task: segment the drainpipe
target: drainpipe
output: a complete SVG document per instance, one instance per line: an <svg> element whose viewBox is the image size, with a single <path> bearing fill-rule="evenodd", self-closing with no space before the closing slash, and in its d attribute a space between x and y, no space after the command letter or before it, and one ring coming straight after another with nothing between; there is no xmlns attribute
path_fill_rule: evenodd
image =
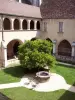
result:
<svg viewBox="0 0 75 100"><path fill-rule="evenodd" d="M1 16L2 20L2 41L4 41L4 37L3 30L3 15Z"/></svg>

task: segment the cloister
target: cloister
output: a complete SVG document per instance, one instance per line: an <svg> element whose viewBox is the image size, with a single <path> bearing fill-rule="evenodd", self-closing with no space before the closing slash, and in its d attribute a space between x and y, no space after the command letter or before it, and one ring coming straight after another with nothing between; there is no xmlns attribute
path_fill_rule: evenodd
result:
<svg viewBox="0 0 75 100"><path fill-rule="evenodd" d="M24 19L13 18L13 19L8 18L4 18L3 21L3 26L4 30L40 30L40 21L36 20L32 20Z"/></svg>

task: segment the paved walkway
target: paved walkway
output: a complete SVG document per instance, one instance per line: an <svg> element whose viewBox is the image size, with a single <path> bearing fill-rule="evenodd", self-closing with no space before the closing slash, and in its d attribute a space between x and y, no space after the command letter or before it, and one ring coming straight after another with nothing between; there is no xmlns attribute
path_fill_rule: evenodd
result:
<svg viewBox="0 0 75 100"><path fill-rule="evenodd" d="M51 73L51 76L49 80L45 82L41 82L43 83L37 81L36 78L35 78L31 75L26 75L22 78L20 82L14 83L4 84L0 84L0 89L10 88L19 87L24 87L35 90L35 91L44 92L56 91L57 90L63 89L73 92L75 92L75 86L72 86L66 83L65 79L61 76L55 73Z"/></svg>

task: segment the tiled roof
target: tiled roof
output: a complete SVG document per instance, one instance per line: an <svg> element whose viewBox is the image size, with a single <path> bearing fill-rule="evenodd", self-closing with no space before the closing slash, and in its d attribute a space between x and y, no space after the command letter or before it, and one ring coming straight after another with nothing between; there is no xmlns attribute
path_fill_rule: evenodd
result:
<svg viewBox="0 0 75 100"><path fill-rule="evenodd" d="M39 7L32 6L30 5L17 2L14 0L0 0L0 13L5 14L15 15L20 16L32 17L37 18L41 18L40 9Z"/></svg>
<svg viewBox="0 0 75 100"><path fill-rule="evenodd" d="M70 19L75 18L75 0L43 0L43 2L40 8L42 17L45 18L57 19L61 18L59 19Z"/></svg>

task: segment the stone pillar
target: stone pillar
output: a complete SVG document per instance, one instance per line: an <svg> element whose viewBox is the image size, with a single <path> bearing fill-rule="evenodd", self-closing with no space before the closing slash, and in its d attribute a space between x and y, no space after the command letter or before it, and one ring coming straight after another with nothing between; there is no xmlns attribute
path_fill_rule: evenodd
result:
<svg viewBox="0 0 75 100"><path fill-rule="evenodd" d="M22 25L23 19L20 19L20 30L24 30L23 29Z"/></svg>
<svg viewBox="0 0 75 100"><path fill-rule="evenodd" d="M28 20L28 24L27 22L28 25L27 30L30 30L30 21L32 20Z"/></svg>
<svg viewBox="0 0 75 100"><path fill-rule="evenodd" d="M21 3L21 0L19 0L19 3Z"/></svg>
<svg viewBox="0 0 75 100"><path fill-rule="evenodd" d="M39 5L41 5L42 4L42 0L39 0Z"/></svg>
<svg viewBox="0 0 75 100"><path fill-rule="evenodd" d="M11 30L14 30L14 18L12 18L11 21Z"/></svg>
<svg viewBox="0 0 75 100"><path fill-rule="evenodd" d="M35 19L34 24L34 30L37 30L37 21Z"/></svg>
<svg viewBox="0 0 75 100"><path fill-rule="evenodd" d="M5 46L5 42L3 40L2 45L2 56L3 54L2 58L3 62L3 66L6 67L7 65L7 47Z"/></svg>
<svg viewBox="0 0 75 100"><path fill-rule="evenodd" d="M72 46L72 52L71 56L74 57L75 57L75 46Z"/></svg>
<svg viewBox="0 0 75 100"><path fill-rule="evenodd" d="M56 40L54 40L53 43L53 53L55 56L56 52Z"/></svg>
<svg viewBox="0 0 75 100"><path fill-rule="evenodd" d="M72 51L71 56L74 57L75 57L75 42L73 42L72 45Z"/></svg>

